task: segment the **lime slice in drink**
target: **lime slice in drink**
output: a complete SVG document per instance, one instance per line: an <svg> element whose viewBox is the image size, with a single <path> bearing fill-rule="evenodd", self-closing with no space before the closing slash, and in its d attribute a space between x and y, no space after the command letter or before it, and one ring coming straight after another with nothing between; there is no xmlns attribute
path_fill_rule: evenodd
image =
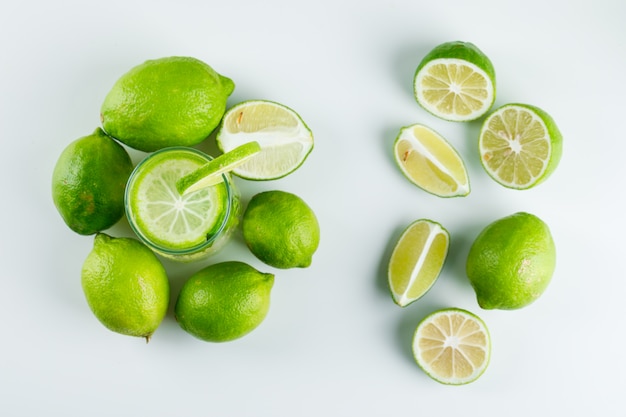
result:
<svg viewBox="0 0 626 417"><path fill-rule="evenodd" d="M184 196L192 192L224 182L222 174L230 172L238 166L244 163L260 151L261 149L258 142L248 142L226 153L219 156L203 166L178 180L176 184L178 192Z"/></svg>
<svg viewBox="0 0 626 417"><path fill-rule="evenodd" d="M229 188L225 174L221 183L211 187L206 187L183 196L177 191L176 184L179 179L205 165L210 159L205 155L191 148L166 148L152 154L138 165L127 186L126 195L126 206L130 224L138 235L159 249L174 250L190 250L203 244L219 231L228 215Z"/></svg>
<svg viewBox="0 0 626 417"><path fill-rule="evenodd" d="M449 308L436 311L429 315L418 324L413 341L413 354L418 365L432 378L441 383L451 385L459 385L466 384L475 380L483 374L489 363L491 348L490 336L486 325L479 317L465 310L454 308Z"/></svg>
<svg viewBox="0 0 626 417"><path fill-rule="evenodd" d="M495 99L496 92L495 81L495 73L492 63L486 55L471 43L456 41L444 43L436 47L426 55L418 66L414 78L414 94L419 104L432 114L443 119L453 121L467 121L474 120L484 115L491 107Z"/></svg>
<svg viewBox="0 0 626 417"><path fill-rule="evenodd" d="M438 278L448 253L449 241L449 233L438 223L425 219L420 219L409 225L402 234L393 251L390 260L388 270L388 283L394 302L403 307L422 297L432 286Z"/></svg>
<svg viewBox="0 0 626 417"><path fill-rule="evenodd" d="M499 108L490 114L484 122L479 137L479 148L481 163L489 175L496 181L506 187L516 189L529 189L543 181L554 171L560 160L562 152L562 136L553 119L544 111L534 106L523 104L508 104Z"/></svg>
<svg viewBox="0 0 626 417"><path fill-rule="evenodd" d="M247 142L255 141L259 143L261 151L248 161L234 169L233 173L243 178L251 180L269 180L283 177L297 169L304 161L313 148L313 134L297 113L284 105L269 101L261 100L251 100L239 104L228 110L224 116L221 127L216 138L218 146L222 152L226 153Z"/></svg>
<svg viewBox="0 0 626 417"><path fill-rule="evenodd" d="M394 143L394 156L397 164L405 176L413 183L426 191L441 197L466 196L470 191L469 178L463 161L456 150L438 133L423 125L417 124L402 128Z"/></svg>

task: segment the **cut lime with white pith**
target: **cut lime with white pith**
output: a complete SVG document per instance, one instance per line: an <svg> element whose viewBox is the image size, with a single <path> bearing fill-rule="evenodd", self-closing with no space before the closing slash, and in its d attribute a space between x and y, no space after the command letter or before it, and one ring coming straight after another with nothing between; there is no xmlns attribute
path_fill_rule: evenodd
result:
<svg viewBox="0 0 626 417"><path fill-rule="evenodd" d="M179 179L205 165L209 161L209 157L192 148L166 148L152 154L139 164L132 175L126 190L126 208L130 224L138 235L153 247L168 250L190 250L203 244L219 232L229 214L227 210L230 190L227 178L223 173L222 183L183 195L177 191L176 184Z"/></svg>
<svg viewBox="0 0 626 417"><path fill-rule="evenodd" d="M480 377L486 369L490 360L491 344L489 332L483 320L468 311L456 308L449 308L436 311L425 318L418 324L413 341L413 352L416 362L430 377L443 384L454 385L460 385L470 383Z"/></svg>
<svg viewBox="0 0 626 417"><path fill-rule="evenodd" d="M404 231L393 250L388 267L388 283L394 302L400 306L404 307L422 297L432 286L439 276L448 253L449 241L449 234L439 223L425 219L420 219L410 224Z"/></svg>
<svg viewBox="0 0 626 417"><path fill-rule="evenodd" d="M394 157L397 164L405 176L413 183L426 191L441 197L466 196L470 191L469 177L464 162L454 147L439 134L426 126L420 124L416 124L402 128L394 143Z"/></svg>
<svg viewBox="0 0 626 417"><path fill-rule="evenodd" d="M457 41L440 44L426 55L418 66L414 78L414 91L416 99L421 106L434 115L443 119L453 121L469 121L474 120L486 114L493 104L496 95L495 72L492 64L488 57L472 43Z"/></svg>
<svg viewBox="0 0 626 417"><path fill-rule="evenodd" d="M222 174L227 173L246 162L261 150L258 142L249 142L217 157L203 166L178 180L176 186L179 193L184 196L192 192L200 190L223 182Z"/></svg>
<svg viewBox="0 0 626 417"><path fill-rule="evenodd" d="M547 179L556 168L560 160L562 152L562 136L554 120L544 111L537 107L526 104L508 104L499 108L489 115L483 124L479 138L479 148L481 163L489 175L496 181L506 187L514 189L529 189Z"/></svg>
<svg viewBox="0 0 626 417"><path fill-rule="evenodd" d="M299 168L313 148L313 136L311 131L298 114L290 108L278 103L262 100L251 100L239 104L226 111L216 138L217 144L221 151L226 153L246 143L254 141L258 142L261 148L260 152L249 160L234 169L233 173L243 178L251 180L270 180L283 177Z"/></svg>

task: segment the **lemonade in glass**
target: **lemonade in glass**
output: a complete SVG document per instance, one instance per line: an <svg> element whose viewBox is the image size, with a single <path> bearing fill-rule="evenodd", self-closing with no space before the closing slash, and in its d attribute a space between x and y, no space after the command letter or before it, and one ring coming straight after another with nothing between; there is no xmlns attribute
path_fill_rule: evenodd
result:
<svg viewBox="0 0 626 417"><path fill-rule="evenodd" d="M130 177L125 191L125 209L130 226L140 239L154 251L167 258L178 261L191 261L201 259L214 253L224 245L237 225L240 213L239 194L233 183L229 174L222 174L222 180L215 185L182 195L177 190L176 183L179 179L203 166L213 159L195 148L181 147L169 147L152 153L137 165Z"/></svg>

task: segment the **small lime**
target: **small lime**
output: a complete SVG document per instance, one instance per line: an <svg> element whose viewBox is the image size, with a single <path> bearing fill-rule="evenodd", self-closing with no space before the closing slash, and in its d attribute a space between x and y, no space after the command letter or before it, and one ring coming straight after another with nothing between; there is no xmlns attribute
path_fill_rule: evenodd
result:
<svg viewBox="0 0 626 417"><path fill-rule="evenodd" d="M225 342L240 338L249 333L260 325L267 315L270 305L270 295L274 280L274 274L262 273L245 263L234 261L229 261L207 266L190 277L180 291L175 307L175 316L180 326L188 333L204 341L217 342Z"/></svg>
<svg viewBox="0 0 626 417"><path fill-rule="evenodd" d="M479 305L485 309L517 309L529 305L541 296L550 282L556 265L556 249L549 227L537 216L527 213L521 212L497 220L485 227L476 238L469 251L466 266L467 275L476 293Z"/></svg>
<svg viewBox="0 0 626 417"><path fill-rule="evenodd" d="M304 268L310 266L313 255L319 246L320 232L319 224L313 211L302 199L294 194L283 191L275 190L258 193L252 197L245 210L242 221L243 236L247 245L255 256L268 265L284 269L298 267Z"/></svg>
<svg viewBox="0 0 626 417"><path fill-rule="evenodd" d="M124 192L126 183L133 169L133 164L126 150L118 143L106 135L99 127L90 135L76 140L66 147L57 161L52 176L52 195L55 206L65 222L76 234L89 235L107 229L120 220L124 213Z"/></svg>
<svg viewBox="0 0 626 417"><path fill-rule="evenodd" d="M84 262L81 277L83 290L89 306L99 321L107 328L117 333L149 339L163 320L169 304L170 291L169 282L164 267L152 251L139 241L129 238L114 238L103 233L98 233L95 238L93 248Z"/></svg>

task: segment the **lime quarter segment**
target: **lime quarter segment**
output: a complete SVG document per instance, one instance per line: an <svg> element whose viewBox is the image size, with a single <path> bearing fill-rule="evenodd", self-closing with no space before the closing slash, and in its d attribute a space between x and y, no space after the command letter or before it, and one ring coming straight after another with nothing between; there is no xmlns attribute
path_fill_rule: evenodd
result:
<svg viewBox="0 0 626 417"><path fill-rule="evenodd" d="M258 142L261 148L260 152L248 161L234 169L233 173L243 178L251 180L270 180L283 177L296 170L305 160L313 148L313 136L311 131L298 114L291 109L281 104L264 100L252 100L237 104L226 112L216 138L217 144L221 151L225 153L230 151L243 144L254 141Z"/></svg>
<svg viewBox="0 0 626 417"><path fill-rule="evenodd" d="M493 179L505 187L522 190L531 188L547 179L556 168L560 160L562 152L562 136L555 122L546 112L539 108L528 104L508 104L499 108L489 115L484 122L479 137L479 149L481 162L484 168Z"/></svg>
<svg viewBox="0 0 626 417"><path fill-rule="evenodd" d="M222 174L229 172L247 161L261 150L260 145L256 142L248 142L226 153L219 156L203 166L187 175L177 181L176 186L179 193L183 196L195 191L224 182Z"/></svg>
<svg viewBox="0 0 626 417"><path fill-rule="evenodd" d="M482 319L468 311L456 308L448 308L433 312L421 321L417 326L413 341L413 354L418 365L433 379L443 384L452 385L463 385L474 381L483 374L489 363L491 348L491 339L487 328Z"/></svg>
<svg viewBox="0 0 626 417"><path fill-rule="evenodd" d="M464 162L455 148L438 133L426 126L419 124L416 124L402 128L394 143L394 157L398 166L406 177L414 184L426 191L441 197L447 197L466 196L470 191L469 177Z"/></svg>
<svg viewBox="0 0 626 417"><path fill-rule="evenodd" d="M495 71L490 59L479 49L474 44L467 42L455 41L441 44L436 47L425 56L417 67L414 78L414 94L419 104L429 112L442 119L461 122L474 120L486 114L494 103L496 94Z"/></svg>
<svg viewBox="0 0 626 417"><path fill-rule="evenodd" d="M438 223L427 219L420 219L410 224L402 234L393 251L390 260L388 270L388 283L394 302L402 308L422 297L432 286L439 276L448 253L449 243L449 232Z"/></svg>

